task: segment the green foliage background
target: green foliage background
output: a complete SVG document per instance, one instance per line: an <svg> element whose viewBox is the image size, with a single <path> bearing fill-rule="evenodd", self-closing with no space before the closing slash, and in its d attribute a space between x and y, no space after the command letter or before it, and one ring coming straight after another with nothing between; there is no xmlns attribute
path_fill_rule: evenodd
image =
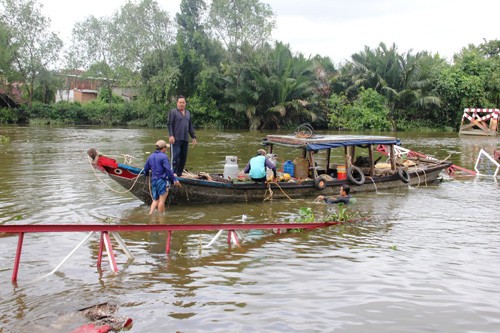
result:
<svg viewBox="0 0 500 333"><path fill-rule="evenodd" d="M177 14L173 17L163 11L156 0L129 1L110 17L89 17L73 26L73 43L63 49L61 39L50 30L50 21L45 17L38 0L0 0L0 97L12 97L18 104L4 103L0 109L0 123L77 124L165 127L167 112L175 106L176 95L185 95L196 127L219 128L264 129L294 128L305 121L319 129L392 131L422 128L441 130L455 130L459 127L463 108L500 107L500 40L493 40L465 47L450 60L428 52L400 52L396 45L379 44L375 49L366 46L344 63L335 64L330 58L318 55L308 57L292 51L292 47L279 41L271 44L271 34L275 26L275 14L270 6L257 0L229 1L182 0ZM68 89L64 82L65 75L77 73L83 78L96 79L101 83L98 98L88 103L54 102L56 91ZM113 94L113 87L124 87L136 90L137 98L129 102ZM65 70L53 69L61 63ZM16 87L21 90L21 95L15 95Z"/></svg>

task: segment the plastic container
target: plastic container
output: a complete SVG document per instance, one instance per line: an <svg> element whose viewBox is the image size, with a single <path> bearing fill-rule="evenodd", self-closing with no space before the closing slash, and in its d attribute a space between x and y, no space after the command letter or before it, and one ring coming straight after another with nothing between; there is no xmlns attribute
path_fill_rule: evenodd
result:
<svg viewBox="0 0 500 333"><path fill-rule="evenodd" d="M288 173L291 177L294 177L294 166L293 161L289 160L287 160L283 165L283 171L284 173Z"/></svg>
<svg viewBox="0 0 500 333"><path fill-rule="evenodd" d="M272 169L266 168L266 178L268 181L272 181L274 177L274 173L273 173Z"/></svg>
<svg viewBox="0 0 500 333"><path fill-rule="evenodd" d="M341 165L337 166L337 179L339 180L343 180L347 179L346 169L345 165Z"/></svg>
<svg viewBox="0 0 500 333"><path fill-rule="evenodd" d="M277 159L277 154L267 154L266 156L277 168L278 164Z"/></svg>
<svg viewBox="0 0 500 333"><path fill-rule="evenodd" d="M303 157L298 157L293 160L294 168L294 177L297 178L304 179L308 177L309 171L309 164L307 160Z"/></svg>
<svg viewBox="0 0 500 333"><path fill-rule="evenodd" d="M235 156L226 156L226 161L224 166L224 170L223 177L226 179L237 179L239 171L237 163L237 157Z"/></svg>
<svg viewBox="0 0 500 333"><path fill-rule="evenodd" d="M267 154L266 157L274 164L276 168L278 167L277 156L277 154ZM268 180L272 180L274 176L274 172L270 169L266 167L266 179Z"/></svg>

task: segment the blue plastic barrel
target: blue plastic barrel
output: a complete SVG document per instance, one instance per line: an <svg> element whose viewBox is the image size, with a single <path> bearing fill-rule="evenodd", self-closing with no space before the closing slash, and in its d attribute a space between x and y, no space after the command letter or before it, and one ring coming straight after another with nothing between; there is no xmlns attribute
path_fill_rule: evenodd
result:
<svg viewBox="0 0 500 333"><path fill-rule="evenodd" d="M289 160L287 160L283 165L283 171L284 173L288 173L291 177L294 177L294 166L293 161Z"/></svg>

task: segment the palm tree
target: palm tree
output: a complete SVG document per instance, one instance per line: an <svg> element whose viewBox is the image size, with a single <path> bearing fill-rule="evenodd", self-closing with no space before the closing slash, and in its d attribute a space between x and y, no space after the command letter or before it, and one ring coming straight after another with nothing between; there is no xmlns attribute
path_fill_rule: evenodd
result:
<svg viewBox="0 0 500 333"><path fill-rule="evenodd" d="M279 128L283 126L295 126L303 122L307 122L316 120L317 116L310 106L311 100L314 96L315 90L314 61L304 58L301 54L294 56L290 50L289 46L281 43L277 43L274 49L269 52L265 68L254 68L251 72L253 79L250 83L254 87L256 95L254 95L256 104L255 115L259 120L260 128Z"/></svg>
<svg viewBox="0 0 500 333"><path fill-rule="evenodd" d="M353 84L348 90L357 90L361 87L373 89L386 97L390 111L389 118L395 131L397 119L404 119L415 115L412 111L425 110L440 104L440 100L432 89L430 81L430 71L423 70L429 61L433 59L427 52L421 52L414 55L410 51L406 54L399 54L394 43L389 49L384 43L380 43L378 49L372 50L366 46L363 52L352 55L351 75Z"/></svg>

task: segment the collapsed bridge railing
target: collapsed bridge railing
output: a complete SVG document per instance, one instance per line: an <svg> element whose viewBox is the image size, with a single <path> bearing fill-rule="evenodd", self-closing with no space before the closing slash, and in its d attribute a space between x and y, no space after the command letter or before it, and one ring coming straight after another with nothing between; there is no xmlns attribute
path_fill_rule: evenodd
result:
<svg viewBox="0 0 500 333"><path fill-rule="evenodd" d="M30 233L50 233L73 232L87 232L89 233L63 260L54 270L43 276L47 276L58 270L66 260L96 232L101 234L100 239L97 266L101 267L102 256L105 248L112 271L116 273L118 269L110 236L111 234L129 259L134 259L134 257L127 247L125 243L118 233L121 232L166 232L166 255L170 254L172 231L219 231L216 237L220 235L221 231L228 231L228 236L227 241L230 246L232 241L234 244L238 244L238 231L245 230L277 230L278 234L281 230L294 229L313 229L322 228L343 223L339 221L332 221L330 222L300 223L250 223L240 224L236 223L232 224L197 224L183 225L179 224L151 225L136 224L124 225L84 224L79 225L57 224L23 225L8 225L0 226L0 233L7 233L18 234L18 242L14 262L14 266L11 279L13 283L17 281L20 263L22 248L25 234Z"/></svg>
<svg viewBox="0 0 500 333"><path fill-rule="evenodd" d="M498 131L498 125L500 110L496 108L465 108L463 114L459 132L460 134L477 135L482 135L493 136L497 135Z"/></svg>
<svg viewBox="0 0 500 333"><path fill-rule="evenodd" d="M394 147L395 154L397 158L406 157L423 158L437 162L442 162L436 158L399 146ZM447 174L453 177L455 174L460 173L471 176L475 176L477 172L452 164L446 170ZM386 146L382 145L378 145L376 149L379 152L386 155L390 155L390 151Z"/></svg>

